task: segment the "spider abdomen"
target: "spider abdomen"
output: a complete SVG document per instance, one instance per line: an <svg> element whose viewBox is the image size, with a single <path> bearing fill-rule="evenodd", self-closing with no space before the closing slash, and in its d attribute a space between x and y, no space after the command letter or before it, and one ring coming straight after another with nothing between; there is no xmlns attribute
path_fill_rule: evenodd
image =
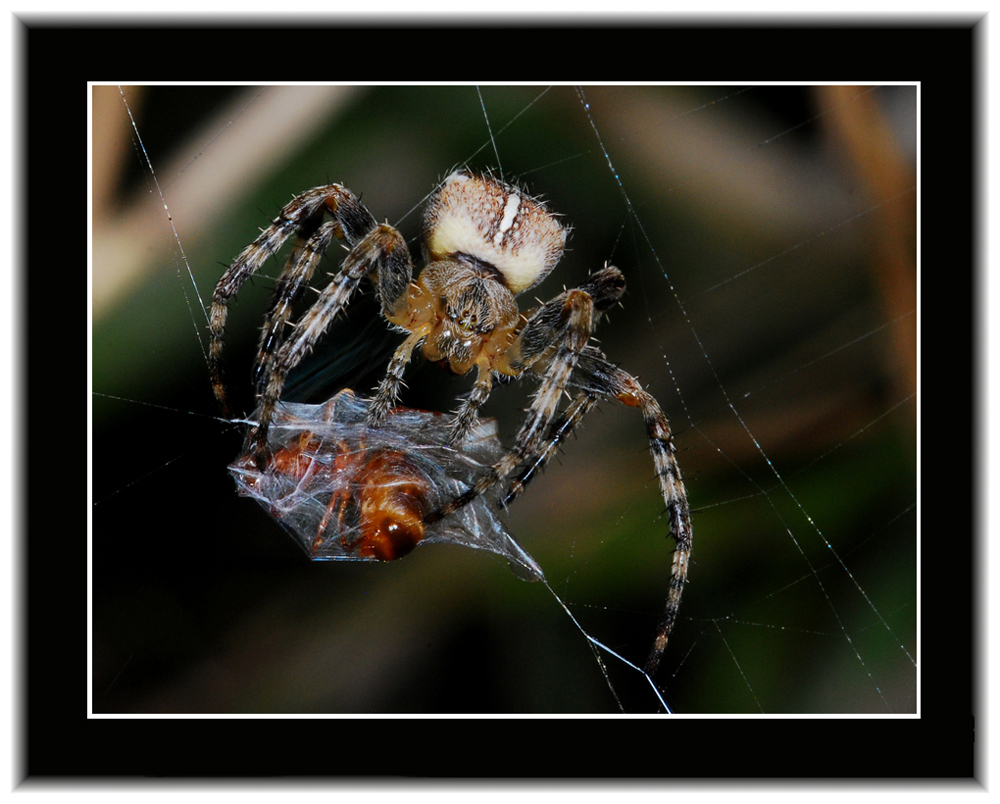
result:
<svg viewBox="0 0 1000 804"><path fill-rule="evenodd" d="M559 221L542 203L515 187L487 175L476 175L463 171L456 171L447 177L428 203L424 219L425 244L431 259L440 260L464 254L487 263L500 273L507 288L516 295L541 282L561 258L565 246L566 231Z"/></svg>

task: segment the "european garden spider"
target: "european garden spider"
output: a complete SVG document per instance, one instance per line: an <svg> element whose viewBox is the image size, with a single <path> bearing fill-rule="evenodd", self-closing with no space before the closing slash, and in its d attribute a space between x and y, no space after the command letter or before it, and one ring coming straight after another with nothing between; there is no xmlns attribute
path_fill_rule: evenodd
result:
<svg viewBox="0 0 1000 804"><path fill-rule="evenodd" d="M407 335L394 354L367 411L368 427L378 428L396 403L405 368L418 346L428 360L443 363L460 376L476 370L476 382L451 419L448 441L459 449L477 423L479 410L491 393L494 376L538 379L539 385L512 449L481 475L467 491L424 518L429 524L455 513L520 470L503 493L503 504L512 502L601 398L614 398L641 411L675 544L667 602L644 670L654 673L676 620L689 563L692 539L689 510L669 424L657 401L633 377L613 364L589 341L598 318L624 294L624 276L608 264L579 286L521 314L515 297L544 280L565 250L566 230L542 202L492 176L458 170L450 174L430 198L424 216L423 243L424 268L414 282L410 252L401 234L387 223L379 224L352 192L338 183L317 187L296 196L261 235L236 258L215 288L211 312L209 364L214 393L224 409L228 408L221 359L228 302L293 233L298 238L278 279L266 314L254 369L258 405L249 439L256 468L263 470L273 459L268 444L268 433L289 372L309 353L366 276L377 293L384 319ZM335 237L345 240L350 249L337 273L308 310L292 324L292 307ZM571 386L577 393L560 414L560 396Z"/></svg>

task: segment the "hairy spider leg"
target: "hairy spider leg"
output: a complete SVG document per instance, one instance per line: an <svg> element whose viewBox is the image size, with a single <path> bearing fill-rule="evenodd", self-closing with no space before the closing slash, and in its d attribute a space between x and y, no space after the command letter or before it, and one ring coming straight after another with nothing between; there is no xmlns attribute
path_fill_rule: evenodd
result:
<svg viewBox="0 0 1000 804"><path fill-rule="evenodd" d="M348 190L341 185L333 184L314 188L298 196L283 208L269 226L245 249L241 252L223 275L214 291L209 323L210 337L208 364L214 393L225 415L230 416L222 357L225 327L229 301L235 297L245 282L258 271L267 259L275 254L294 232L304 232L307 242L325 211L329 212L336 221L336 234L352 246L377 225L367 208ZM297 257L294 250L286 269ZM291 285L274 292L287 292ZM272 308L279 304L272 300Z"/></svg>
<svg viewBox="0 0 1000 804"><path fill-rule="evenodd" d="M285 328L291 317L293 306L311 278L321 258L329 248L338 231L338 224L332 220L321 225L307 237L299 236L291 254L277 281L265 316L258 347L258 355L254 368L254 389L258 395L264 391L265 379L268 375L271 360L284 339Z"/></svg>
<svg viewBox="0 0 1000 804"><path fill-rule="evenodd" d="M479 411L488 399L491 393L493 384L491 367L486 363L480 362L477 367L478 372L476 381L471 391L464 399L453 415L453 420L449 437L450 444L460 445L474 428L478 420Z"/></svg>
<svg viewBox="0 0 1000 804"><path fill-rule="evenodd" d="M645 390L636 378L610 362L598 348L588 347L580 356L574 383L590 395L616 399L628 406L638 408L642 414L656 473L666 508L671 533L675 542L668 593L665 609L657 628L654 644L644 666L645 672L651 676L655 673L675 624L689 567L692 547L692 530L687 495L676 456L676 451L669 422L655 398Z"/></svg>
<svg viewBox="0 0 1000 804"><path fill-rule="evenodd" d="M420 326L413 330L396 350L388 365L386 372L375 393L367 417L367 422L370 427L376 427L384 421L389 412L396 404L403 381L405 369L412 357L413 351L418 348L429 332L429 326Z"/></svg>
<svg viewBox="0 0 1000 804"><path fill-rule="evenodd" d="M313 347L347 303L363 277L369 276L377 287L384 310L392 312L401 304L405 304L407 290L412 274L412 263L406 243L398 232L387 224L380 224L358 241L345 258L340 271L334 276L315 302L295 325L294 334L282 344L262 379L264 390L260 395L256 426L252 434L257 466L262 469L267 464L269 453L267 441L269 427L288 374Z"/></svg>
<svg viewBox="0 0 1000 804"><path fill-rule="evenodd" d="M543 441L537 452L529 459L524 467L516 476L501 499L501 504L507 508L524 492L534 476L544 468L558 450L561 445L599 401L598 397L585 393L579 393L561 415L551 425L548 436Z"/></svg>

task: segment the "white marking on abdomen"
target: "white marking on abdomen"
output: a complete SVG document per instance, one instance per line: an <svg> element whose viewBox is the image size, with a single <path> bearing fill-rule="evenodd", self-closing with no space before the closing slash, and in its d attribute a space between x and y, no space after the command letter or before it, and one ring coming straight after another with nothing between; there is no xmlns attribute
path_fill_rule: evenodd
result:
<svg viewBox="0 0 1000 804"><path fill-rule="evenodd" d="M511 192L505 205L501 222L498 229L493 238L493 244L499 248L504 236L511 228L517 215L521 200L519 195Z"/></svg>

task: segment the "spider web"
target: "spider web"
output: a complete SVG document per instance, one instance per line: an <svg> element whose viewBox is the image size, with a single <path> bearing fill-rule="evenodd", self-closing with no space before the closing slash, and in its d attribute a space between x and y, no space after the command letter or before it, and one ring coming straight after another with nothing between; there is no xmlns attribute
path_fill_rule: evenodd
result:
<svg viewBox="0 0 1000 804"><path fill-rule="evenodd" d="M117 146L107 203L95 202L93 625L92 705L95 713L218 712L625 713L776 713L905 715L917 711L916 465L915 88L766 86L592 87L428 87L94 88L95 182L100 182L97 145ZM604 352L647 384L671 419L693 512L694 553L681 614L653 688L638 670L662 610L672 549L640 416L625 407L605 402L511 511L511 530L542 567L551 587L521 582L498 560L452 546L429 547L386 565L311 566L263 511L237 497L224 469L240 447L240 431L215 417L204 362L204 305L223 267L294 193L330 180L347 184L416 246L422 200L453 166L492 170L542 196L573 228L566 257L536 293L546 299L610 261L622 268L630 290L595 333ZM356 302L298 386L304 396L343 386L370 390L393 345L365 302ZM234 304L227 340L231 384L246 386L260 320L278 263ZM450 411L469 382L417 364L408 371L405 405ZM497 388L485 409L510 444L532 389L513 384ZM138 458L124 465L116 448L135 432L156 433ZM878 159L866 160L861 141L878 144Z"/></svg>

